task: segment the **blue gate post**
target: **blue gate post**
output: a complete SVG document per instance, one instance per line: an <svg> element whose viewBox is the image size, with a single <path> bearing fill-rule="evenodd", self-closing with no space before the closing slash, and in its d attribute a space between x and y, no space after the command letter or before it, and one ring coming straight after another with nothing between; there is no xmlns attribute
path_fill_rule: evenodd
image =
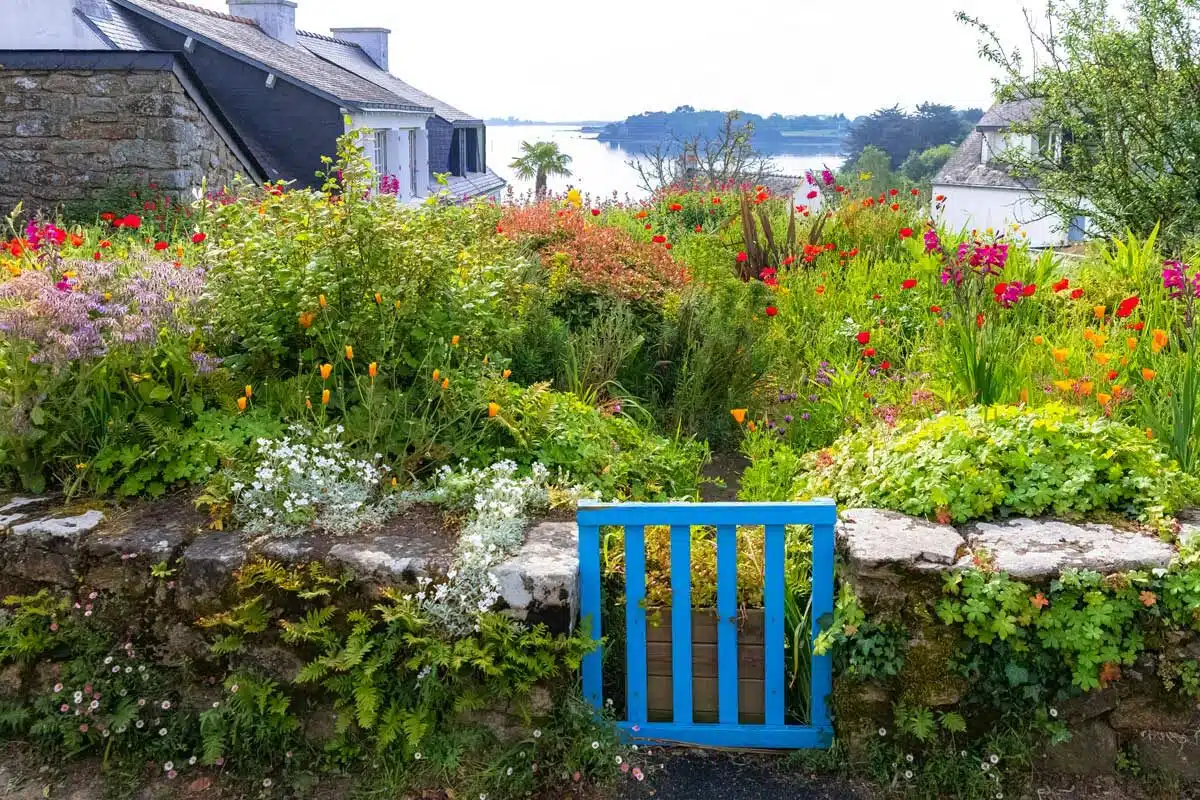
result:
<svg viewBox="0 0 1200 800"><path fill-rule="evenodd" d="M632 739L730 747L795 748L827 747L833 738L826 700L833 687L831 655L811 656L809 725L785 724L785 538L787 525L809 525L812 529L812 634L814 642L829 623L833 611L835 506L831 499L802 503L760 503L581 504L579 510L581 616L591 622L591 634L598 642L602 633L601 614L599 526L621 526L625 528L627 719L618 725ZM737 525L765 527L765 724L741 724L738 718L736 571ZM690 528L697 525L717 527L718 680L718 723L695 723L692 716ZM672 665L674 721L648 722L646 707L645 528L648 524L671 527ZM602 707L602 657L598 647L583 659L584 696L598 709Z"/></svg>

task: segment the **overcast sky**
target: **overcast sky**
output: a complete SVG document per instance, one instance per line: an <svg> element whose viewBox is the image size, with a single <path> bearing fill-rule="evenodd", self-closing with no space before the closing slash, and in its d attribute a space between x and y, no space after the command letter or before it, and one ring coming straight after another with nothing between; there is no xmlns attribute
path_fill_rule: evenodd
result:
<svg viewBox="0 0 1200 800"><path fill-rule="evenodd" d="M953 18L958 9L983 18L1013 43L1027 42L1021 8L1042 0L442 0L298 0L298 26L323 34L332 27L374 26L391 28L391 71L419 88L477 116L548 120L617 119L646 110L669 110L681 105L762 113L864 113L895 102L908 107L927 99L964 107L990 104L994 69L977 57L977 34ZM225 0L190 0L214 9L227 10Z"/></svg>

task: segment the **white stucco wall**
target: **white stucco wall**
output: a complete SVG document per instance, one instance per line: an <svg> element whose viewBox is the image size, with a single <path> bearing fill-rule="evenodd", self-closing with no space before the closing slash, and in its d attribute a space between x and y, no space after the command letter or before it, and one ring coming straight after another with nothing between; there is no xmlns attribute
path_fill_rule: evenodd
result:
<svg viewBox="0 0 1200 800"><path fill-rule="evenodd" d="M370 129L377 131L389 131L389 172L399 178L401 186L401 199L406 200L420 199L429 195L428 146L426 124L430 115L392 112L371 111L351 114L348 130ZM415 173L417 186L411 186L413 173L408 142L409 130L415 130L416 140L417 161ZM368 142L364 141L369 156L373 149Z"/></svg>
<svg viewBox="0 0 1200 800"><path fill-rule="evenodd" d="M1036 202L1035 193L1026 190L991 187L974 187L934 184L932 188L933 194L946 196L941 218L941 223L951 230L969 230L1003 229L1014 223L1027 233L1029 243L1036 247L1056 246L1067 243L1067 227L1059 217L1046 214Z"/></svg>
<svg viewBox="0 0 1200 800"><path fill-rule="evenodd" d="M80 19L74 14L75 0L0 0L0 49L73 50L109 49L101 39Z"/></svg>

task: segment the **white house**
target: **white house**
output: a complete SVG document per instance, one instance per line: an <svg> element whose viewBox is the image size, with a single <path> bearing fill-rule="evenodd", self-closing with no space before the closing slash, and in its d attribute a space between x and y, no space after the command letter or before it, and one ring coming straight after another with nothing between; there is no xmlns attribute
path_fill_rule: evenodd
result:
<svg viewBox="0 0 1200 800"><path fill-rule="evenodd" d="M382 28L338 28L326 36L296 29L296 3L289 0L227 0L228 14L174 0L0 0L5 12L0 27L0 68L9 60L55 67L47 51L76 53L70 61L76 73L87 53L106 53L105 68L112 69L112 51L171 54L180 64L180 78L205 100L214 126L247 156L253 177L315 185L321 157L334 154L337 138L349 129L370 128L366 150L381 177L380 189L411 202L441 191L433 176L447 174L449 191L455 200L481 196L497 198L506 183L486 165L486 131L484 122L410 86L389 71L389 31Z"/></svg>
<svg viewBox="0 0 1200 800"><path fill-rule="evenodd" d="M1041 201L1042 195L1035 182L1014 176L1004 167L1003 154L1014 147L1035 153L1044 148L1060 149L1060 144L1053 133L1037 136L1012 131L1013 124L1031 121L1038 108L1038 100L1025 100L997 104L988 111L932 181L932 191L935 196L944 196L941 222L951 229L968 230L1003 229L1017 223L1033 247L1059 246L1083 238L1081 221L1069 222L1048 211Z"/></svg>

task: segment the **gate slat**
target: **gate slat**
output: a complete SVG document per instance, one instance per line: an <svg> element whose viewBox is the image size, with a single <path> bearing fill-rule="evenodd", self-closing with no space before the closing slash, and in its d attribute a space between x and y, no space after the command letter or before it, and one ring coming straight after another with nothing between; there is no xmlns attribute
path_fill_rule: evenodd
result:
<svg viewBox="0 0 1200 800"><path fill-rule="evenodd" d="M835 530L833 525L819 525L813 525L812 560L812 639L815 643L823 629L823 625L829 622L834 609L834 568ZM832 657L828 654L821 656L812 655L810 674L810 711L809 724L822 728L828 728L832 725L828 715L827 698L832 692Z"/></svg>
<svg viewBox="0 0 1200 800"><path fill-rule="evenodd" d="M673 686L673 722L691 724L693 720L692 697L692 647L691 568L690 525L672 525L670 531L672 609L672 664Z"/></svg>
<svg viewBox="0 0 1200 800"><path fill-rule="evenodd" d="M739 720L739 688L737 630L737 534L735 525L720 525L717 529L717 584L718 634L717 638L718 717L721 724L737 724Z"/></svg>
<svg viewBox="0 0 1200 800"><path fill-rule="evenodd" d="M785 696L784 685L785 656L784 651L785 630L784 621L784 592L785 528L781 525L766 525L765 530L765 574L764 579L765 637L764 667L766 690L765 720L767 725L782 725L784 721Z"/></svg>
<svg viewBox="0 0 1200 800"><path fill-rule="evenodd" d="M602 708L602 653L598 644L602 636L601 573L599 525L579 524L580 581L580 618L590 626L590 636L597 645L584 656L582 665L583 673L583 690L585 698L597 709Z"/></svg>
<svg viewBox="0 0 1200 800"><path fill-rule="evenodd" d="M628 722L638 724L647 722L647 659L646 655L645 560L645 536L644 527L640 525L625 525L626 601L627 707Z"/></svg>

